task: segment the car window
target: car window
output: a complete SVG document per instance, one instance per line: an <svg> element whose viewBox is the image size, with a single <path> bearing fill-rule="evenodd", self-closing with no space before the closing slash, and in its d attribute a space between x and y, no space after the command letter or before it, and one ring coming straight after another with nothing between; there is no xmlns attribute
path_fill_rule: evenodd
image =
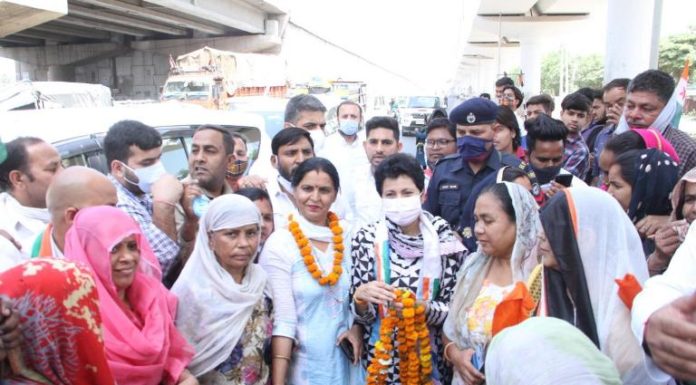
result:
<svg viewBox="0 0 696 385"><path fill-rule="evenodd" d="M161 160L167 172L175 176L179 179L185 178L188 174L188 165L187 154L181 137L172 137L170 138L163 138L162 155ZM190 136L186 139L190 142Z"/></svg>
<svg viewBox="0 0 696 385"><path fill-rule="evenodd" d="M70 158L63 158L62 160L62 164L64 168L66 168L72 166L86 166L87 164L85 159L82 154L77 155L69 157Z"/></svg>

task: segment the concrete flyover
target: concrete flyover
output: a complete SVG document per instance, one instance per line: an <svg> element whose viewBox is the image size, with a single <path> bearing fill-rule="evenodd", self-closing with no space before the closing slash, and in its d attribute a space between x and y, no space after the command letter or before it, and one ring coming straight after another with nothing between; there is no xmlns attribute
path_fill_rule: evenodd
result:
<svg viewBox="0 0 696 385"><path fill-rule="evenodd" d="M126 98L155 98L169 70L169 55L176 56L206 46L242 52L271 52L280 50L282 26L287 24L287 12L284 0L146 0L0 0L0 56L16 60L19 76L23 79L77 81L105 84L115 90L116 95Z"/></svg>
<svg viewBox="0 0 696 385"><path fill-rule="evenodd" d="M620 77L632 77L642 70L656 66L661 0L514 0L474 0L465 2L463 28L467 37L455 78L459 84L454 84L454 89L462 93L475 94L492 91L495 80L500 77L505 69L520 68L524 74L524 95L533 95L540 92L541 80L541 64L543 56L554 48L564 45L566 41L581 35L586 31L606 28L605 41L587 41L588 45L605 46L605 81Z"/></svg>

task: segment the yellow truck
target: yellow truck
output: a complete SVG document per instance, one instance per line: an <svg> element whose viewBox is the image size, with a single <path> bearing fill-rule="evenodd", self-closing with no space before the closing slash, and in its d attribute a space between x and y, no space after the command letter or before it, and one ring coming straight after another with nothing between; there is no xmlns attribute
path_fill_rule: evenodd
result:
<svg viewBox="0 0 696 385"><path fill-rule="evenodd" d="M237 96L264 96L285 97L288 90L286 65L284 60L277 55L244 53L225 51L204 47L204 48L179 56L176 60L170 59L170 73L162 89L160 100L165 102L173 100L200 105L212 109L228 109L230 98Z"/></svg>

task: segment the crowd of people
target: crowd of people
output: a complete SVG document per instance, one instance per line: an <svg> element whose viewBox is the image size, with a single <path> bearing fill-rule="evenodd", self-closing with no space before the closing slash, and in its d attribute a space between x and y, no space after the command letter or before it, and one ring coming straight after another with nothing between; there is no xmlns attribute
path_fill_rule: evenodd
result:
<svg viewBox="0 0 696 385"><path fill-rule="evenodd" d="M326 137L326 107L312 95L298 95L287 101L285 127L271 139L271 159L261 159L273 173L251 175L246 137L214 124L197 127L191 140L187 175L182 181L167 173L162 161L162 138L157 130L137 121L119 121L108 130L102 144L109 174L80 166L64 167L57 149L40 138L20 137L4 144L6 152L0 152L0 380L3 384L237 385L414 384L670 384L696 381L696 230L689 227L696 217L696 141L673 124L675 81L666 73L650 69L631 79L613 79L601 90L581 89L562 98L560 120L553 118L554 99L546 94L525 97L509 77L496 81L495 102L482 97L465 100L445 117L430 120L425 131L425 166L403 150L400 126L392 117L376 116L366 120L361 105L345 100L336 109L338 131Z"/></svg>

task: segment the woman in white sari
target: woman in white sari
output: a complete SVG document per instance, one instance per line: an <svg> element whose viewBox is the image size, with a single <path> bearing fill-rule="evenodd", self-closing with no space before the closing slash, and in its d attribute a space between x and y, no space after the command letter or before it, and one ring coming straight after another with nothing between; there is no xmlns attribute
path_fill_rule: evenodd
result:
<svg viewBox="0 0 696 385"><path fill-rule="evenodd" d="M635 385L648 385L661 383L651 380L646 371L642 349L630 329L631 316L630 310L634 296L649 276L639 235L631 221L617 202L608 194L595 188L570 188L559 193L546 204L540 215L545 233L545 239L540 243L539 250L544 262L544 281L542 297L539 307L539 315L560 318L576 326L606 355L614 362L624 383Z"/></svg>
<svg viewBox="0 0 696 385"><path fill-rule="evenodd" d="M510 325L508 321L514 319L523 319L533 311L535 303L529 294L524 283L538 262L535 250L541 228L538 215L538 207L532 195L523 187L517 184L506 182L493 185L482 192L477 200L474 212L476 221L475 230L479 246L476 252L468 257L460 273L444 328L445 342L444 357L456 368L452 384L481 384L485 378L481 371L486 347L497 330Z"/></svg>
<svg viewBox="0 0 696 385"><path fill-rule="evenodd" d="M172 290L179 298L180 304L175 324L195 349L196 353L189 368L202 385L236 385L265 384L269 377L269 365L264 361L263 352L264 342L270 338L271 326L268 299L264 296L267 280L265 271L251 261L256 255L260 239L261 216L255 204L244 196L229 194L214 199L202 219L193 252Z"/></svg>

